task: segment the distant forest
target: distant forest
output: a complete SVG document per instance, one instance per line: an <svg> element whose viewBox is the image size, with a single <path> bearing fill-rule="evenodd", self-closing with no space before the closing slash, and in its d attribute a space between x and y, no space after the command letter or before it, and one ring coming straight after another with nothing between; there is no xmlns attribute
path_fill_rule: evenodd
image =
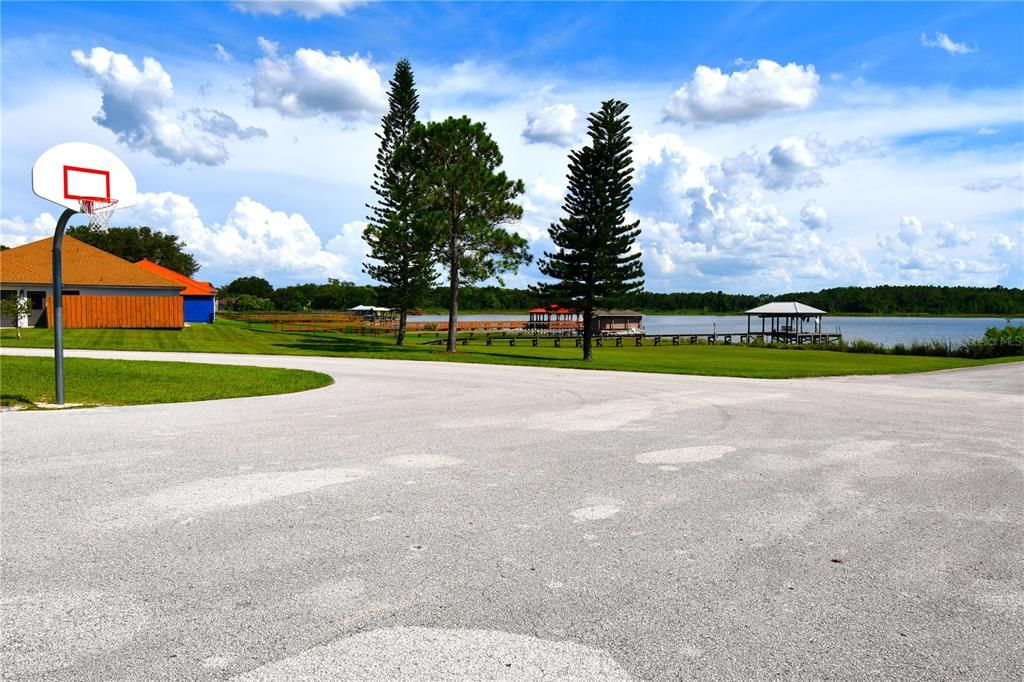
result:
<svg viewBox="0 0 1024 682"><path fill-rule="evenodd" d="M740 312L773 300L796 300L838 314L1015 315L1024 315L1024 289L1003 287L893 286L841 287L812 292L795 292L778 295L748 295L717 292L695 293L664 293L642 292L617 301L615 307L630 308L649 313L727 314ZM275 289L263 279L248 276L222 287L220 295L229 308L233 298L245 294L244 300L262 299L260 308L292 311L315 310L343 310L358 305L390 305L387 288L333 280L326 284L302 284ZM528 289L511 289L496 287L466 287L460 295L460 308L465 311L481 311L519 313L544 303L535 292ZM434 287L421 307L426 311L445 311L448 298L448 287Z"/></svg>

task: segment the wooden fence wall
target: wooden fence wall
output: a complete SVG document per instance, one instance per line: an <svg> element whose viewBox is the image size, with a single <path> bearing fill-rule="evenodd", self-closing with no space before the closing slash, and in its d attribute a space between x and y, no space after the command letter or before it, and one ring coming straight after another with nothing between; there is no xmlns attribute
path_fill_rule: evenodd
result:
<svg viewBox="0 0 1024 682"><path fill-rule="evenodd" d="M63 321L64 328L170 328L179 329L184 326L184 309L182 296L120 296L72 295L62 297ZM53 297L48 295L46 304L47 326L53 328Z"/></svg>

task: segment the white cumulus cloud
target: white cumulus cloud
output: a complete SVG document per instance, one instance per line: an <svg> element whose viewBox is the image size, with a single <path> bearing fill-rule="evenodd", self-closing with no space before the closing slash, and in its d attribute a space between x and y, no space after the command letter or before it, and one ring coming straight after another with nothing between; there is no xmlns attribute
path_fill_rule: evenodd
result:
<svg viewBox="0 0 1024 682"><path fill-rule="evenodd" d="M336 53L329 54L315 49L299 48L291 56L278 56L279 45L262 37L257 40L264 55L257 61L257 71L249 83L252 89L252 101L255 106L275 109L282 115L292 117L309 117L321 114L330 114L346 120L365 119L378 116L387 105L385 88L380 75L368 60L356 54L347 57Z"/></svg>
<svg viewBox="0 0 1024 682"><path fill-rule="evenodd" d="M658 277L672 275L672 285L707 289L720 287L758 291L786 289L795 286L815 286L833 282L866 281L875 275L858 250L846 242L828 243L807 223L817 220L816 227L824 227L829 218L819 206L806 207L799 221L790 220L782 209L765 198L763 180L756 174L732 169L672 133L653 136L641 133L634 140L634 159L637 169L634 203L642 229L640 244L655 286L659 286Z"/></svg>
<svg viewBox="0 0 1024 682"><path fill-rule="evenodd" d="M805 137L793 136L785 138L776 144L764 155L755 150L723 159L721 163L724 172L732 177L747 176L758 178L766 189L779 191L823 186L825 182L821 172L825 169L836 167L845 161L866 154L872 147L871 142L864 138L834 146L820 136L813 134Z"/></svg>
<svg viewBox="0 0 1024 682"><path fill-rule="evenodd" d="M954 41L947 34L940 32L936 32L935 36L932 40L924 33L921 34L921 46L931 48L939 48L952 55L962 55L977 52L976 48L972 48L964 43Z"/></svg>
<svg viewBox="0 0 1024 682"><path fill-rule="evenodd" d="M825 167L833 167L839 164L839 158L826 142L816 137L788 137L781 141L768 152L769 163L762 172L767 187L773 189L779 188L784 189L819 186L824 182L818 170Z"/></svg>
<svg viewBox="0 0 1024 682"><path fill-rule="evenodd" d="M925 236L922 220L914 216L903 216L900 221L900 227L897 235L902 242L911 247Z"/></svg>
<svg viewBox="0 0 1024 682"><path fill-rule="evenodd" d="M977 243L977 236L973 231L957 226L949 221L942 221L934 236L939 250L928 248L923 222L915 216L903 216L898 231L878 237L879 252L875 260L886 272L886 281L892 283L920 283L929 284L942 283L977 286L1002 282L1013 283L1012 252L1002 251L995 245L995 236L990 244L991 257L970 249L970 245Z"/></svg>
<svg viewBox="0 0 1024 682"><path fill-rule="evenodd" d="M31 221L18 217L0 219L0 244L9 247L18 246L52 236L56 227L57 217L45 211Z"/></svg>
<svg viewBox="0 0 1024 682"><path fill-rule="evenodd" d="M966 228L958 226L949 221L942 221L936 233L936 239L939 246L943 248L952 248L969 244L973 242L977 235L972 231Z"/></svg>
<svg viewBox="0 0 1024 682"><path fill-rule="evenodd" d="M564 186L551 181L546 177L542 175L527 183L527 188L529 196L534 197L543 202L548 203L560 203L564 196Z"/></svg>
<svg viewBox="0 0 1024 682"><path fill-rule="evenodd" d="M808 201L802 208L800 212L800 218L802 223L811 230L820 230L832 228L827 211L823 207L812 201Z"/></svg>
<svg viewBox="0 0 1024 682"><path fill-rule="evenodd" d="M759 173L767 188L780 190L787 189L815 187L823 185L824 180L820 172L823 168L834 167L840 164L839 155L827 142L815 136L803 138L794 136L783 139L768 152L766 161L762 163Z"/></svg>
<svg viewBox="0 0 1024 682"><path fill-rule="evenodd" d="M343 16L350 10L360 5L366 4L367 0L242 0L234 3L234 7L239 11L255 15L265 14L276 16L291 12L308 20L316 19L326 16Z"/></svg>
<svg viewBox="0 0 1024 682"><path fill-rule="evenodd" d="M667 106L666 118L685 123L713 123L749 120L775 112L794 109L806 109L815 102L820 88L820 79L812 64L805 66L793 63L783 66L771 60L760 59L755 67L726 74L719 69L702 65L697 67L691 79L673 94Z"/></svg>
<svg viewBox="0 0 1024 682"><path fill-rule="evenodd" d="M1024 286L1024 226L1019 226L1018 231L1018 237L1016 241L1009 235L1004 233L997 233L990 240L991 253L999 264L1001 275L1001 281L1008 286L1019 287Z"/></svg>
<svg viewBox="0 0 1024 682"><path fill-rule="evenodd" d="M191 113L179 114L173 107L174 91L171 77L157 60L145 57L141 71L129 56L96 46L87 54L80 50L73 50L71 55L76 65L92 78L102 91L102 107L93 121L117 134L118 141L133 149L148 151L157 157L175 164L191 162L206 165L221 165L230 157L222 135L205 124L203 120L195 120ZM235 120L223 112L209 111L207 115L236 130L242 130ZM246 137L265 136L265 131L248 127ZM230 136L248 139L236 133Z"/></svg>
<svg viewBox="0 0 1024 682"><path fill-rule="evenodd" d="M1002 253L1007 253L1011 252L1016 248L1017 244L1010 236L1004 233L998 233L993 236L990 243L993 250Z"/></svg>
<svg viewBox="0 0 1024 682"><path fill-rule="evenodd" d="M250 274L279 279L313 281L334 277L351 280L358 277L365 252L361 236L364 223L358 221L346 224L325 244L301 214L277 211L249 197L241 197L221 223L207 224L189 197L171 192L140 193L136 205L116 214L118 224L147 225L164 233L177 235L205 269L221 273L227 278Z"/></svg>
<svg viewBox="0 0 1024 682"><path fill-rule="evenodd" d="M579 117L576 108L571 104L552 104L533 112L528 115L526 128L522 131L522 137L529 143L546 143L558 146L571 146L577 139L576 124Z"/></svg>

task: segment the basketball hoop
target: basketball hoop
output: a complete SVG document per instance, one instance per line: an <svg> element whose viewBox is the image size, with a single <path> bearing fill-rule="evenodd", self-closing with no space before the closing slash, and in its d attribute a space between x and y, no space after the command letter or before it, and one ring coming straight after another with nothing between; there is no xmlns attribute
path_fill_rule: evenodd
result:
<svg viewBox="0 0 1024 682"><path fill-rule="evenodd" d="M101 147L85 143L69 142L51 147L38 158L32 169L32 189L36 195L60 206L64 209L57 221L52 242L53 324L56 405L64 405L64 361L62 299L62 245L68 222L75 215L81 213L87 216L90 229L105 230L115 209L133 206L137 198L137 187L135 179L130 170L117 156Z"/></svg>
<svg viewBox="0 0 1024 682"><path fill-rule="evenodd" d="M88 217L88 224L90 229L103 231L106 230L112 216L117 207L118 202L115 198L108 201L88 199L80 201L80 212L84 214Z"/></svg>

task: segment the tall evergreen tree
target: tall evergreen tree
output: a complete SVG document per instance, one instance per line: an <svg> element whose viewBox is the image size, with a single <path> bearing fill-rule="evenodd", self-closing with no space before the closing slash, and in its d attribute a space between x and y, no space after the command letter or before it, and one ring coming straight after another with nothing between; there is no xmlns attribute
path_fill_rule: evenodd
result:
<svg viewBox="0 0 1024 682"><path fill-rule="evenodd" d="M521 219L522 209L514 200L525 190L522 180L510 180L505 173L497 170L504 161L499 148L482 123L475 123L465 116L416 126L407 147L413 157L416 170L416 191L435 230L435 250L438 260L449 272L449 320L447 352L455 353L458 312L458 295L460 284L469 284L515 270L530 259L526 241L517 234L506 231L501 225Z"/></svg>
<svg viewBox="0 0 1024 682"><path fill-rule="evenodd" d="M557 251L545 254L538 265L541 273L557 281L540 285L540 292L548 299L559 298L564 303L583 311L583 360L592 360L593 315L595 309L617 298L642 290L644 275L639 253L634 253L632 248L639 233L638 222L626 223L625 214L631 202L632 159L629 134L630 128L625 102L609 100L602 103L600 110L588 116L590 144L570 154L567 196L563 208L567 215L551 226L549 232Z"/></svg>
<svg viewBox="0 0 1024 682"><path fill-rule="evenodd" d="M411 165L412 156L400 152L416 122L416 113L419 107L411 64L403 58L396 65L389 92L389 110L383 118L372 189L377 195L376 203L368 207L371 211L363 236L369 247L369 258L375 262L364 263L364 270L370 277L388 286L387 301L399 310L399 326L396 340L397 346L404 343L408 311L417 307L436 280L435 259L433 252L433 233L419 210L419 203L413 189L414 169Z"/></svg>

